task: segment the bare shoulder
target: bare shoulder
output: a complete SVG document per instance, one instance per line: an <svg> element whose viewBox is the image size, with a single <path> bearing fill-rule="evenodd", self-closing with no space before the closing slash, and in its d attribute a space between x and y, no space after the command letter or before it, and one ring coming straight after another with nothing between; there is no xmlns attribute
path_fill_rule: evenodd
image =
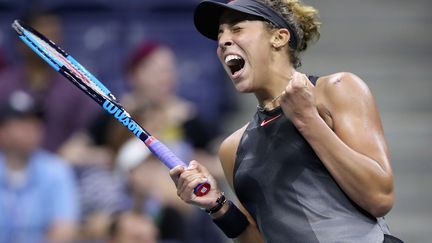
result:
<svg viewBox="0 0 432 243"><path fill-rule="evenodd" d="M231 186L232 186L233 176L234 164L235 162L237 149L244 132L246 129L248 124L246 124L246 125L236 131L229 136L221 143L219 151L219 157L226 177Z"/></svg>
<svg viewBox="0 0 432 243"><path fill-rule="evenodd" d="M352 73L346 72L340 72L321 77L317 81L315 92L317 99L327 104L325 106L344 105L353 104L366 101L373 99L372 94L366 83L362 79L356 75Z"/></svg>
<svg viewBox="0 0 432 243"><path fill-rule="evenodd" d="M345 93L345 95L347 91L352 91L361 92L361 94L370 94L370 91L367 85L361 78L354 74L349 72L340 72L321 77L317 81L316 88L318 93L322 95L326 95L340 93Z"/></svg>

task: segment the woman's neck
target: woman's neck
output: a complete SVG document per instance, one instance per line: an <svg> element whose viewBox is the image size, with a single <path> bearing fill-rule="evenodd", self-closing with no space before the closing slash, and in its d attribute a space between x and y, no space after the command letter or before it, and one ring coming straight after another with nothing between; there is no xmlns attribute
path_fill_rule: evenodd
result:
<svg viewBox="0 0 432 243"><path fill-rule="evenodd" d="M265 110L271 110L279 106L279 99L288 84L291 80L292 75L297 71L294 68L274 70L271 69L273 75L269 75L270 77L264 84L265 87L261 90L254 93L257 98L258 102L258 108Z"/></svg>

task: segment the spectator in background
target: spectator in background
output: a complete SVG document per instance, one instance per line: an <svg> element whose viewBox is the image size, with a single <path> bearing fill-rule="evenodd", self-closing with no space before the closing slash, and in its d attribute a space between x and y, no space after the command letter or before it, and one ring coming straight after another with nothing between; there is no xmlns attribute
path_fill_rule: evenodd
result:
<svg viewBox="0 0 432 243"><path fill-rule="evenodd" d="M18 54L21 54L22 61L21 65L16 65L4 70L0 76L0 101L3 101L11 93L17 90L23 90L30 94L39 105L43 107L45 115L45 122L44 127L46 132L42 146L51 151L56 152L60 145L71 135L78 130L87 126L99 109L97 105L89 98L58 74L28 47L19 41L18 46ZM57 43L61 42L62 32L62 26L61 19L57 16L51 13L41 13L39 14L34 14L24 19L24 21Z"/></svg>
<svg viewBox="0 0 432 243"><path fill-rule="evenodd" d="M0 243L55 242L71 242L75 236L79 211L74 178L72 171L62 159L40 148L41 142L43 138L41 113L36 107L31 97L23 91L15 91L8 101L0 103Z"/></svg>
<svg viewBox="0 0 432 243"><path fill-rule="evenodd" d="M122 126L109 115L104 113L97 117L85 133L77 134L67 141L60 150L60 154L75 165L79 180L83 220L82 234L85 239L101 239L109 221L109 216L114 212L126 208L140 208L142 214L146 214L148 210L141 210L148 201L150 197L134 190L126 191L130 195L121 194L120 189L124 186L133 186L128 182L131 180L129 171L123 174L124 180L120 181L114 170L117 166L114 159L120 148L133 136ZM192 148L183 138L182 123L192 115L192 105L175 96L175 85L176 79L174 55L171 50L154 42L148 42L139 47L132 55L127 65L128 83L131 89L121 100L127 111L131 113L135 119L153 134L166 143L180 157L189 160L192 153ZM170 191L175 202L184 204L175 197L175 191L170 182L167 169L161 165L156 167L149 173L164 174L166 179L156 189L165 185L172 190L160 191L156 204L159 209L151 213L156 222L160 212L166 211L164 206ZM177 209L169 207L169 215L175 215L166 217L169 222L174 217L174 221L183 220ZM182 233L178 234L161 230L160 238L182 239ZM138 149L130 153L135 153L146 149L144 144L138 140ZM165 220L159 221L163 225Z"/></svg>
<svg viewBox="0 0 432 243"><path fill-rule="evenodd" d="M186 221L186 213L191 211L189 207L180 201L176 199L175 188L168 183L170 177L167 173L167 169L158 159L151 155L149 151L144 148L142 142L136 139L131 139L122 146L116 159L118 171L127 177L127 188L128 196L124 202L124 208L142 215L148 215L159 229L159 239L163 242L187 242Z"/></svg>
<svg viewBox="0 0 432 243"><path fill-rule="evenodd" d="M77 178L77 183L81 209L80 238L81 241L99 242L106 238L107 227L109 226L111 214L117 211L124 209L123 202L126 198L125 185L125 178L115 170L115 166L114 157L116 152L112 145L112 130L119 129L117 122L112 117L105 114L101 114L88 129L75 134L63 144L59 151L60 155L68 161L74 168Z"/></svg>
<svg viewBox="0 0 432 243"><path fill-rule="evenodd" d="M150 219L139 214L132 212L121 212L119 213L113 214L110 225L108 231L108 243L157 243L157 238L158 232Z"/></svg>
<svg viewBox="0 0 432 243"><path fill-rule="evenodd" d="M140 109L145 123L144 127L166 144L181 158L186 161L192 158L197 159L202 159L203 163L214 171L217 177L223 177L223 173L215 155L211 153L211 148L212 140L216 138L215 132L204 122L199 117L196 107L192 103L187 101L176 94L177 77L176 60L175 53L166 45L153 41L147 41L139 45L133 52L127 64L127 78L130 91L124 95L122 101L129 110L133 110Z"/></svg>
<svg viewBox="0 0 432 243"><path fill-rule="evenodd" d="M192 145L202 144L202 140L207 140L211 138L201 129L205 126L199 121L196 110L193 104L183 99L176 94L177 75L175 54L169 47L157 42L147 41L138 46L131 56L127 65L127 78L130 91L123 96L122 101L126 108L136 113L144 127L173 150L175 154L186 162L196 155L197 147ZM135 138L131 138L119 145L117 163L119 167L128 164L124 170L129 176L129 187L133 202L132 207L155 218L164 217L164 221L158 223L162 240L177 240L177 242L222 242L219 232L206 217L202 218L204 214L195 208L191 208L176 198L175 188L170 185L170 179L165 166L153 156L145 155L143 145ZM199 157L206 157L209 163L218 164L211 155ZM202 132L190 134L188 127ZM159 207L154 207L155 201L159 201ZM198 228L206 234L196 233ZM114 138L125 137L116 134ZM135 156L141 154L142 158ZM121 131L126 132L123 128Z"/></svg>
<svg viewBox="0 0 432 243"><path fill-rule="evenodd" d="M175 54L171 48L158 42L152 41L147 41L140 44L132 53L126 65L127 83L129 91L122 100L128 108L133 109L138 106L142 107L147 106L148 115L152 116L150 127L154 125L155 132L159 133L158 136L166 142L173 140L185 140L195 148L205 149L216 136L214 129L208 129L207 125L199 116L197 106L177 95L178 75L176 59Z"/></svg>
<svg viewBox="0 0 432 243"><path fill-rule="evenodd" d="M200 242L222 242L219 232L203 212L187 205L177 198L175 189L172 185L167 168L153 156L149 153L144 144L108 114L104 114L95 120L94 125L89 128L87 133L74 136L61 150L61 154L76 165L84 168L80 182L80 192L94 192L82 194L81 202L85 210L89 204L94 208L86 212L83 231L92 232L93 239L102 237L101 233L108 224L109 215L120 209L131 210L151 218L159 230L159 239L163 242L185 242L189 243ZM189 161L194 155L195 150L189 141L183 125L194 119L196 114L193 105L177 96L175 91L176 81L176 66L174 53L167 47L155 42L145 42L134 51L127 66L128 83L130 90L121 98L121 102L132 116L145 128L168 146L184 161ZM126 196L122 198L121 193L114 192L113 187L120 188L119 182L114 175L115 168L119 168L126 185ZM109 207L104 208L108 198L116 202ZM118 199L123 200L122 206L118 204ZM196 233L197 228L204 234ZM113 195L117 196L116 201Z"/></svg>
<svg viewBox="0 0 432 243"><path fill-rule="evenodd" d="M195 208L191 207L180 201L176 198L175 187L166 182L170 180L166 167L156 158L143 148L142 142L136 139L131 139L122 146L118 153L116 160L119 171L128 176L128 200L125 201L125 207L134 212L150 216L159 229L159 238L161 243L219 243L224 242L219 231L211 223L206 214Z"/></svg>

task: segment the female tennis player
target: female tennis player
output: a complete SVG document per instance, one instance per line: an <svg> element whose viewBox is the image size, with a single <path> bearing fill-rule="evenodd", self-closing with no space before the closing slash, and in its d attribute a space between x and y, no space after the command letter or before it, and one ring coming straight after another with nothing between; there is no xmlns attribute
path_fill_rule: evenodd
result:
<svg viewBox="0 0 432 243"><path fill-rule="evenodd" d="M169 172L178 189L178 194L184 201L206 209L220 229L230 238L236 238L240 243L263 242L277 243L296 242L356 242L401 242L391 235L383 218L391 209L394 201L393 178L389 155L380 119L373 96L365 83L358 76L347 72L331 74L323 77L311 77L295 70L300 64L299 53L307 49L308 45L319 38L319 23L317 19L317 10L296 0L236 0L225 4L212 1L205 1L199 4L195 11L195 26L201 34L218 42L217 55L236 89L242 93L254 93L258 102L257 111L248 124L231 135L221 144L219 156L227 179L241 202L237 206L226 198L206 168L194 160L188 167L176 167ZM213 189L206 196L197 197L192 193L195 187L208 180Z"/></svg>

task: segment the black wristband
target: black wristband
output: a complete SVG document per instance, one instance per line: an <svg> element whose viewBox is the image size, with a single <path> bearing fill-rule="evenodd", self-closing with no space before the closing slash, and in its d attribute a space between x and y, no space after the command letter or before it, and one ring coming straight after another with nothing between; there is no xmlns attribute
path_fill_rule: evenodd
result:
<svg viewBox="0 0 432 243"><path fill-rule="evenodd" d="M223 192L222 192L220 197L216 200L217 205L215 207L208 209L207 209L204 211L210 215L215 213L219 211L227 201L225 197Z"/></svg>
<svg viewBox="0 0 432 243"><path fill-rule="evenodd" d="M227 237L231 238L235 238L239 236L247 227L249 224L249 222L244 214L239 210L235 204L230 201L228 201L229 207L226 213L220 217L213 219L213 221L224 233Z"/></svg>

